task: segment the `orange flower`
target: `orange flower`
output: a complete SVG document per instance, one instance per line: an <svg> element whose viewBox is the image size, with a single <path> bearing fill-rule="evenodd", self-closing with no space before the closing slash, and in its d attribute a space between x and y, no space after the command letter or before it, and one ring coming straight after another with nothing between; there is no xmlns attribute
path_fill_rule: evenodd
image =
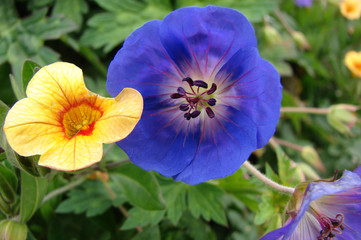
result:
<svg viewBox="0 0 361 240"><path fill-rule="evenodd" d="M340 10L342 14L342 15L351 20L358 19L360 18L361 14L361 0L344 0L340 2Z"/></svg>
<svg viewBox="0 0 361 240"><path fill-rule="evenodd" d="M85 86L81 69L71 63L57 62L42 68L35 74L29 83L26 92L27 98L21 99L11 108L6 117L4 125L4 130L10 146L19 154L23 156L40 155L39 165L61 170L70 171L84 168L101 160L102 156L102 143L110 143L118 141L126 137L133 129L139 120L143 109L143 101L140 93L133 89L127 87L115 98L104 98L89 91Z"/></svg>
<svg viewBox="0 0 361 240"><path fill-rule="evenodd" d="M349 69L352 73L352 74L356 76L361 77L361 52L350 51L346 54L345 59L345 64Z"/></svg>

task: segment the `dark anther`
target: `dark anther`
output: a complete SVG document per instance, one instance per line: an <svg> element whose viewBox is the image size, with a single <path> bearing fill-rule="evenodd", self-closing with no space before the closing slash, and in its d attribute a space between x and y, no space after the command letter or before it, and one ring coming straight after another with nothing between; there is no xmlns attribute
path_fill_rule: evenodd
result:
<svg viewBox="0 0 361 240"><path fill-rule="evenodd" d="M339 228L343 231L344 230L344 226L342 225L340 225Z"/></svg>
<svg viewBox="0 0 361 240"><path fill-rule="evenodd" d="M189 104L181 104L179 107L180 110L183 111L187 111L189 108Z"/></svg>
<svg viewBox="0 0 361 240"><path fill-rule="evenodd" d="M209 107L206 108L206 112L208 116L208 117L213 118L215 117L215 115L211 108Z"/></svg>
<svg viewBox="0 0 361 240"><path fill-rule="evenodd" d="M174 99L180 98L184 96L178 93L173 93L172 95L171 93L171 98Z"/></svg>
<svg viewBox="0 0 361 240"><path fill-rule="evenodd" d="M191 117L194 118L198 117L200 115L201 111L197 110L195 110L195 111L191 113Z"/></svg>
<svg viewBox="0 0 361 240"><path fill-rule="evenodd" d="M328 236L329 238L333 238L337 236L332 232L330 232Z"/></svg>
<svg viewBox="0 0 361 240"><path fill-rule="evenodd" d="M208 98L208 103L210 106L214 106L216 103L216 99L212 98L210 98L209 100Z"/></svg>
<svg viewBox="0 0 361 240"><path fill-rule="evenodd" d="M185 89L181 87L178 87L177 92L181 95L185 95L186 93Z"/></svg>
<svg viewBox="0 0 361 240"><path fill-rule="evenodd" d="M217 90L217 85L214 83L213 82L211 87L207 92L208 96L209 95L213 93Z"/></svg>
<svg viewBox="0 0 361 240"><path fill-rule="evenodd" d="M194 85L193 80L189 77L184 78L182 81L186 81L190 86L193 86Z"/></svg>
<svg viewBox="0 0 361 240"><path fill-rule="evenodd" d="M208 89L208 84L205 82L201 80L195 80L194 82L193 80L193 84L196 86L201 87L206 89L207 87Z"/></svg>
<svg viewBox="0 0 361 240"><path fill-rule="evenodd" d="M187 120L190 120L191 118L191 114L189 113L185 113L184 116Z"/></svg>

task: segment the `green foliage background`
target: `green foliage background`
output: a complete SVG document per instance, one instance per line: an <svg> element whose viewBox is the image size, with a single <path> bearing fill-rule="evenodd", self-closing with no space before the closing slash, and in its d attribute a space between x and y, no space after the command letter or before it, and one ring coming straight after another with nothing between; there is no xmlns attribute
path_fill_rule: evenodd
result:
<svg viewBox="0 0 361 240"><path fill-rule="evenodd" d="M290 0L47 0L0 0L0 124L4 119L7 111L17 100L25 97L25 88L33 73L40 67L56 61L67 61L82 67L88 89L103 96L109 96L105 88L107 67L124 40L132 31L153 19L161 19L172 10L190 5L205 6L211 4L234 8L245 14L252 23L256 31L261 56L273 63L281 75L284 88L283 107L303 107L326 108L341 103L359 105L361 94L361 79L353 77L344 64L344 56L348 50L361 50L361 24L359 20L351 21L341 16L336 1L316 0L312 8L299 8ZM284 220L285 207L289 197L265 187L259 180L251 178L247 170L242 168L231 176L192 186L163 177L154 172L147 172L128 162L126 154L113 144L105 147L105 156L100 164L75 173L58 172L36 166L37 157L24 158L12 152L0 128L0 219L16 219L27 226L27 239L47 239L51 240L72 239L155 239L211 239L244 240L257 239L265 233L281 226ZM317 152L310 155L293 148L268 145L251 156L250 160L273 180L287 186L294 186L304 180L332 176L335 169L353 169L361 163L361 142L360 121L356 121L350 132L343 123L332 122L332 116L297 113L283 113L276 134L277 138L302 146L309 146ZM290 29L304 34L310 47L301 44L293 38ZM311 163L318 154L325 167L325 171L317 170Z"/></svg>

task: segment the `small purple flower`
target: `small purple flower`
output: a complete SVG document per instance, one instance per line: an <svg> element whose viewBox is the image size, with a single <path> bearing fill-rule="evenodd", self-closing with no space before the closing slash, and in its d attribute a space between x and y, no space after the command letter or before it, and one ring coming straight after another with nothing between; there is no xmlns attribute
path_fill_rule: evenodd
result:
<svg viewBox="0 0 361 240"><path fill-rule="evenodd" d="M290 216L283 227L273 231L261 238L261 240L357 240L361 239L361 177L356 173L345 171L342 177L336 181L322 181L299 185L295 192L294 197L290 202L290 208L288 213ZM304 194L297 190L306 186Z"/></svg>
<svg viewBox="0 0 361 240"><path fill-rule="evenodd" d="M313 2L313 0L295 0L295 4L300 7L311 7Z"/></svg>
<svg viewBox="0 0 361 240"><path fill-rule="evenodd" d="M280 76L271 64L259 56L254 30L248 20L240 13L232 9L212 6L203 8L195 7L182 8L172 12L162 20L153 20L136 30L128 37L110 65L108 70L107 89L111 95L117 95L124 87L134 87L144 96L144 111L141 119L132 134L118 144L128 155L131 161L146 170L154 170L166 176L191 184L195 184L212 179L226 176L235 172L254 150L265 145L274 133L279 118L282 87L280 83Z"/></svg>

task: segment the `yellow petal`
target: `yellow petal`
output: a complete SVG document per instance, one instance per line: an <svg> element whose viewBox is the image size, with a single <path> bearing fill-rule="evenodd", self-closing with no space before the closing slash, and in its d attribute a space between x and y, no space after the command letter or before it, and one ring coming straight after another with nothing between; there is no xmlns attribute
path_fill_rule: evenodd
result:
<svg viewBox="0 0 361 240"><path fill-rule="evenodd" d="M124 88L115 99L106 98L102 98L102 100L100 108L104 111L102 117L96 122L95 126L95 130L98 135L102 136L102 142L107 143L115 142L120 140L128 136L138 122L141 116L143 108L143 101L142 97L140 93L134 89L128 88Z"/></svg>
<svg viewBox="0 0 361 240"><path fill-rule="evenodd" d="M359 19L361 15L361 1L359 0L344 0L340 2L340 10L342 14L342 15L351 20Z"/></svg>
<svg viewBox="0 0 361 240"><path fill-rule="evenodd" d="M353 74L359 77L361 77L361 52L350 51L346 54L345 59L345 64L350 70Z"/></svg>
<svg viewBox="0 0 361 240"><path fill-rule="evenodd" d="M33 77L29 83L26 92L27 96L42 103L55 111L61 111L71 105L75 105L79 101L87 95L89 91L86 89L83 78L82 70L76 66L72 64L64 62L56 62L40 69Z"/></svg>
<svg viewBox="0 0 361 240"><path fill-rule="evenodd" d="M34 100L26 98L17 102L9 111L6 117L4 125L4 132L11 147L19 154L24 156L28 156L37 154L41 154L53 145L54 139L64 136L63 130L60 124L57 120L57 115L53 112Z"/></svg>
<svg viewBox="0 0 361 240"><path fill-rule="evenodd" d="M76 170L87 167L95 163L100 161L102 157L102 143L98 141L98 136L84 136L80 135L74 137L70 139L64 138L60 138L54 139L55 143L48 151L41 155L38 163L39 165L59 170L67 171L71 171Z"/></svg>

